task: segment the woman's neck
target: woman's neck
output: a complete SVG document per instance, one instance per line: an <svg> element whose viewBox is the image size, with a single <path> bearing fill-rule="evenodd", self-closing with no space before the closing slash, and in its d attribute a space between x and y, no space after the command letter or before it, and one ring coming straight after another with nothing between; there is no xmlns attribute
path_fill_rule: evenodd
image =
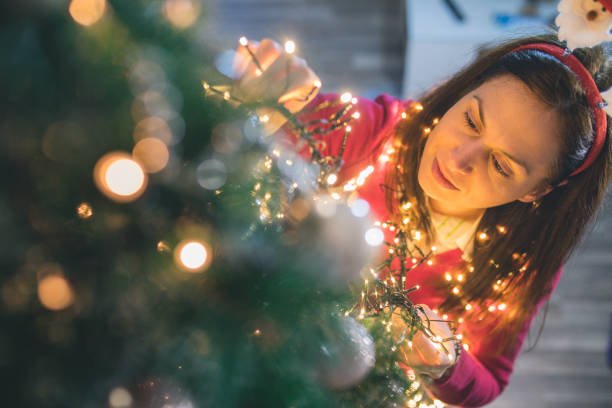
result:
<svg viewBox="0 0 612 408"><path fill-rule="evenodd" d="M429 196L428 200L430 208L437 213L448 216L452 216L458 218L460 218L466 221L475 221L483 214L484 210L482 209L470 209L466 210L458 209L454 206L434 199Z"/></svg>

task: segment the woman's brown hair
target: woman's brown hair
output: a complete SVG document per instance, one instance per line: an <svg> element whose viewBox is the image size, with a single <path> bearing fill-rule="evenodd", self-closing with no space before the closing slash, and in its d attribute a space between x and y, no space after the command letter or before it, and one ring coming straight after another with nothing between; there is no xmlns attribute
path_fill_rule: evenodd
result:
<svg viewBox="0 0 612 408"><path fill-rule="evenodd" d="M499 351L513 343L543 297L551 293L554 276L580 240L603 200L609 180L612 157L610 138L612 122L609 116L605 146L593 165L583 172L570 178L567 184L556 186L580 165L592 143L594 134L591 111L588 106L584 90L573 73L554 57L537 50L511 51L516 47L531 42L546 42L561 45L552 34L511 40L481 50L477 58L451 78L422 97L421 102L423 109L396 129L396 141L408 149L400 157L397 169L389 178L390 191L387 202L391 205L399 200L413 201L420 229L428 232L428 237L433 241L434 234L426 206L424 194L418 183L418 170L425 143L424 128L430 126L465 95L490 79L509 74L522 80L533 93L558 114L562 153L551 170L547 181L556 188L536 202L528 203L516 201L486 210L477 228L471 262L465 274L468 278L462 283L460 296L449 295L439 309L451 316L464 313L467 302L485 309L489 301L506 303L509 309L504 313L494 315L492 332L502 333ZM599 46L587 49L576 49L573 53L591 73L599 89L606 90L612 85L612 66L609 48ZM479 233L486 233L486 239L478 239Z"/></svg>

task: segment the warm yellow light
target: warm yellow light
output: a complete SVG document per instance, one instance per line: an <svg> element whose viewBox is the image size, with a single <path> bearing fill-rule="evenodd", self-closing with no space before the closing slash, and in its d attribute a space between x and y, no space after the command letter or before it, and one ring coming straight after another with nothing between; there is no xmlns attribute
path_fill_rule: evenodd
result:
<svg viewBox="0 0 612 408"><path fill-rule="evenodd" d="M248 44L248 40L245 36L241 36L243 37L240 37L239 41L240 45L245 46L249 45Z"/></svg>
<svg viewBox="0 0 612 408"><path fill-rule="evenodd" d="M464 275L462 274L458 274L457 277L457 281L462 282L464 279Z"/></svg>
<svg viewBox="0 0 612 408"><path fill-rule="evenodd" d="M466 304L465 306L465 310L468 311L472 310L472 308L473 308L471 304Z"/></svg>
<svg viewBox="0 0 612 408"><path fill-rule="evenodd" d="M499 304L497 308L498 308L498 310L502 311L506 309L507 307L508 306L504 303L500 303L502 304Z"/></svg>
<svg viewBox="0 0 612 408"><path fill-rule="evenodd" d="M211 258L205 242L193 240L184 240L175 248L175 261L179 267L185 271L194 273L203 271L210 264Z"/></svg>
<svg viewBox="0 0 612 408"><path fill-rule="evenodd" d="M490 312L494 312L496 309L497 308L493 305L492 305L488 307L488 311Z"/></svg>
<svg viewBox="0 0 612 408"><path fill-rule="evenodd" d="M354 112L352 115L353 118L355 119L359 119L361 116L360 112Z"/></svg>
<svg viewBox="0 0 612 408"><path fill-rule="evenodd" d="M498 225L497 228L498 232L503 235L507 233L507 231L508 231L506 227L502 225Z"/></svg>
<svg viewBox="0 0 612 408"><path fill-rule="evenodd" d="M456 295L460 293L460 291L459 287L455 287L452 289L452 293Z"/></svg>
<svg viewBox="0 0 612 408"><path fill-rule="evenodd" d="M100 191L113 200L120 202L127 202L132 201L141 196L147 185L148 179L141 165L137 162L129 155L123 152L111 152L99 159L94 169L94 180Z"/></svg>
<svg viewBox="0 0 612 408"><path fill-rule="evenodd" d="M163 15L172 25L180 29L184 29L193 25L199 16L200 10L198 2L191 0L165 0L163 7Z"/></svg>
<svg viewBox="0 0 612 408"><path fill-rule="evenodd" d="M103 17L106 7L106 0L72 0L69 6L69 12L72 18L79 24L86 26L90 26L96 23Z"/></svg>
<svg viewBox="0 0 612 408"><path fill-rule="evenodd" d="M321 81L317 79L318 80L315 80L313 85L317 88L321 88L322 86L322 85Z"/></svg>
<svg viewBox="0 0 612 408"><path fill-rule="evenodd" d="M488 239L488 235L484 232L480 232L477 237L479 241L481 241L482 242L487 240Z"/></svg>
<svg viewBox="0 0 612 408"><path fill-rule="evenodd" d="M71 286L64 276L60 274L50 274L41 279L38 285L38 296L42 305L51 310L55 311L65 309L73 303L74 299L74 294Z"/></svg>
<svg viewBox="0 0 612 408"><path fill-rule="evenodd" d="M82 202L77 208L77 214L79 218L84 219L92 218L93 212L92 208L90 204L86 202Z"/></svg>
<svg viewBox="0 0 612 408"><path fill-rule="evenodd" d="M447 281L451 281L452 280L452 276L451 274L447 272L446 274L445 272L445 278Z"/></svg>
<svg viewBox="0 0 612 408"><path fill-rule="evenodd" d="M137 159L147 173L155 173L160 171L165 168L169 160L170 153L165 143L159 139L150 137L141 140L134 146L133 153L133 157Z"/></svg>

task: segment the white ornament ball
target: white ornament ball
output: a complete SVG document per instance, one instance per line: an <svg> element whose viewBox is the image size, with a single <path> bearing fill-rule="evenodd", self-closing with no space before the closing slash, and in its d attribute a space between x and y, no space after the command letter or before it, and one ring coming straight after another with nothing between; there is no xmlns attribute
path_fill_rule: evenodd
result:
<svg viewBox="0 0 612 408"><path fill-rule="evenodd" d="M342 335L321 345L322 356L323 360L319 367L318 374L319 379L326 387L336 390L346 389L357 384L366 377L375 364L375 347L373 339L365 327L351 317L346 317L340 322L343 330Z"/></svg>

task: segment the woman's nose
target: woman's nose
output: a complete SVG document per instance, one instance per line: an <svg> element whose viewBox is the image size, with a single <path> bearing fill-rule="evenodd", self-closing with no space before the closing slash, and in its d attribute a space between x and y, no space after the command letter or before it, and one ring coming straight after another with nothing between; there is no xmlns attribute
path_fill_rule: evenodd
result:
<svg viewBox="0 0 612 408"><path fill-rule="evenodd" d="M466 141L450 150L449 165L450 170L460 174L468 174L472 172L475 164L482 152L482 149L479 142L475 140Z"/></svg>

